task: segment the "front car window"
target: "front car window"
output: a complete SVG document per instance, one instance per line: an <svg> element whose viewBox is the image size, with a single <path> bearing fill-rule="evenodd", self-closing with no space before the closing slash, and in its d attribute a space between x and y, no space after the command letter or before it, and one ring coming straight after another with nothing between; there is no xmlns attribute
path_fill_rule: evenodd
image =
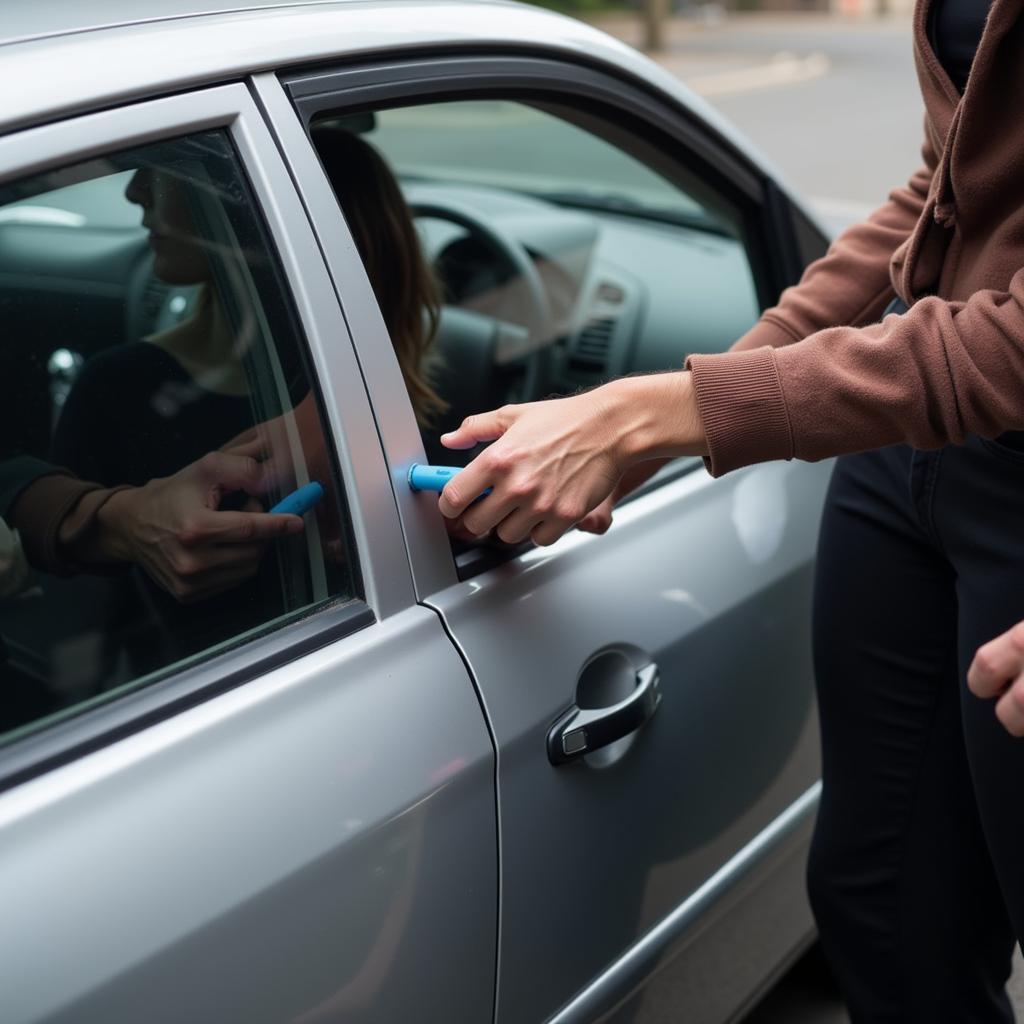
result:
<svg viewBox="0 0 1024 1024"><path fill-rule="evenodd" d="M601 125L552 106L497 99L444 102L315 119L311 136L360 250L407 382L429 459L442 463L466 461L473 453L451 453L437 439L468 415L504 404L575 392L625 374L680 368L690 352L723 351L758 318L759 305L740 212L684 166L639 157L597 131ZM414 345L403 345L395 333L397 321L423 323L426 334ZM391 200L367 202L382 181ZM408 242L410 231L394 225L415 225L416 245ZM416 283L427 277L433 285L425 290Z"/></svg>
<svg viewBox="0 0 1024 1024"><path fill-rule="evenodd" d="M117 153L0 186L0 308L7 328L0 346L0 705L0 743L88 707L288 620L329 599L350 598L358 592L358 576L346 520L295 315L251 194L226 132L210 131ZM287 495L315 481L324 493L300 531L271 540L246 538L245 515L214 520L224 526L223 539L194 549L169 578L157 551L166 549L160 519L201 504L206 512L262 514ZM104 521L122 526L132 545L100 548L94 541L101 519L92 509L109 494ZM123 493L152 495L144 523L138 505L118 499ZM62 529L39 530L50 519Z"/></svg>

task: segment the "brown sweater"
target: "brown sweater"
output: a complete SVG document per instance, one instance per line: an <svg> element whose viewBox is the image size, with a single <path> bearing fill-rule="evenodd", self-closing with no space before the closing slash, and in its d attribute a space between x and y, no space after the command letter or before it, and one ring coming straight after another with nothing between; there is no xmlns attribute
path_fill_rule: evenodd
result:
<svg viewBox="0 0 1024 1024"><path fill-rule="evenodd" d="M97 484L78 479L65 470L54 467L52 471L29 482L13 501L6 517L9 526L18 531L27 560L35 568L45 572L61 575L83 572L108 571L114 567L94 547L99 511L112 495L125 487L104 488Z"/></svg>
<svg viewBox="0 0 1024 1024"><path fill-rule="evenodd" d="M963 98L941 67L926 38L929 0L917 0L914 16L914 54L925 107L924 166L864 222L847 230L728 353L692 356L688 361L708 439L710 471L717 476L744 465L775 459L816 459L904 442L925 450L963 441L969 433L989 437L1024 428L1024 130L1024 0L994 0ZM875 322L896 294L912 307L906 314Z"/></svg>

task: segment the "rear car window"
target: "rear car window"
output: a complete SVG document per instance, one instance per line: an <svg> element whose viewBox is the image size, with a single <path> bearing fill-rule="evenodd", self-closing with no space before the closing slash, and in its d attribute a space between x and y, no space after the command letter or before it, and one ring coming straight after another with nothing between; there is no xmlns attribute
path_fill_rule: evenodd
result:
<svg viewBox="0 0 1024 1024"><path fill-rule="evenodd" d="M0 313L5 324L0 355L0 744L114 697L290 620L322 602L359 595L359 579L347 520L300 331L264 225L227 133L212 130L125 151L0 185ZM281 535L267 536L268 510L301 488L313 506Z"/></svg>

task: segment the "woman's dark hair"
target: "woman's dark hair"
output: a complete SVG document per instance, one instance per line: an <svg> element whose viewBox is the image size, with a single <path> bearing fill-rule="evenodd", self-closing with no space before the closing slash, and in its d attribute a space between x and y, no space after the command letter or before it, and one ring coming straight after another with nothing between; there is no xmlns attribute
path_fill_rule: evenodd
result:
<svg viewBox="0 0 1024 1024"><path fill-rule="evenodd" d="M426 428L448 405L436 392L428 377L430 349L439 323L441 302L440 289L424 257L412 216L391 170L372 145L351 132L333 128L320 130L314 134L317 150L352 233L388 330L419 425Z"/></svg>

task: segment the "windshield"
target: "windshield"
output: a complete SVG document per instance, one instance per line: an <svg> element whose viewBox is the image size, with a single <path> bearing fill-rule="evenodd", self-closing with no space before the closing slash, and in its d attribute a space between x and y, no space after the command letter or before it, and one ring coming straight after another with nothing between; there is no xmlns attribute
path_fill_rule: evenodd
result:
<svg viewBox="0 0 1024 1024"><path fill-rule="evenodd" d="M366 133L402 178L489 186L534 195L556 203L711 228L722 228L721 219L679 188L636 159L598 137L562 119L515 101L475 100L423 105L377 112L373 128Z"/></svg>

